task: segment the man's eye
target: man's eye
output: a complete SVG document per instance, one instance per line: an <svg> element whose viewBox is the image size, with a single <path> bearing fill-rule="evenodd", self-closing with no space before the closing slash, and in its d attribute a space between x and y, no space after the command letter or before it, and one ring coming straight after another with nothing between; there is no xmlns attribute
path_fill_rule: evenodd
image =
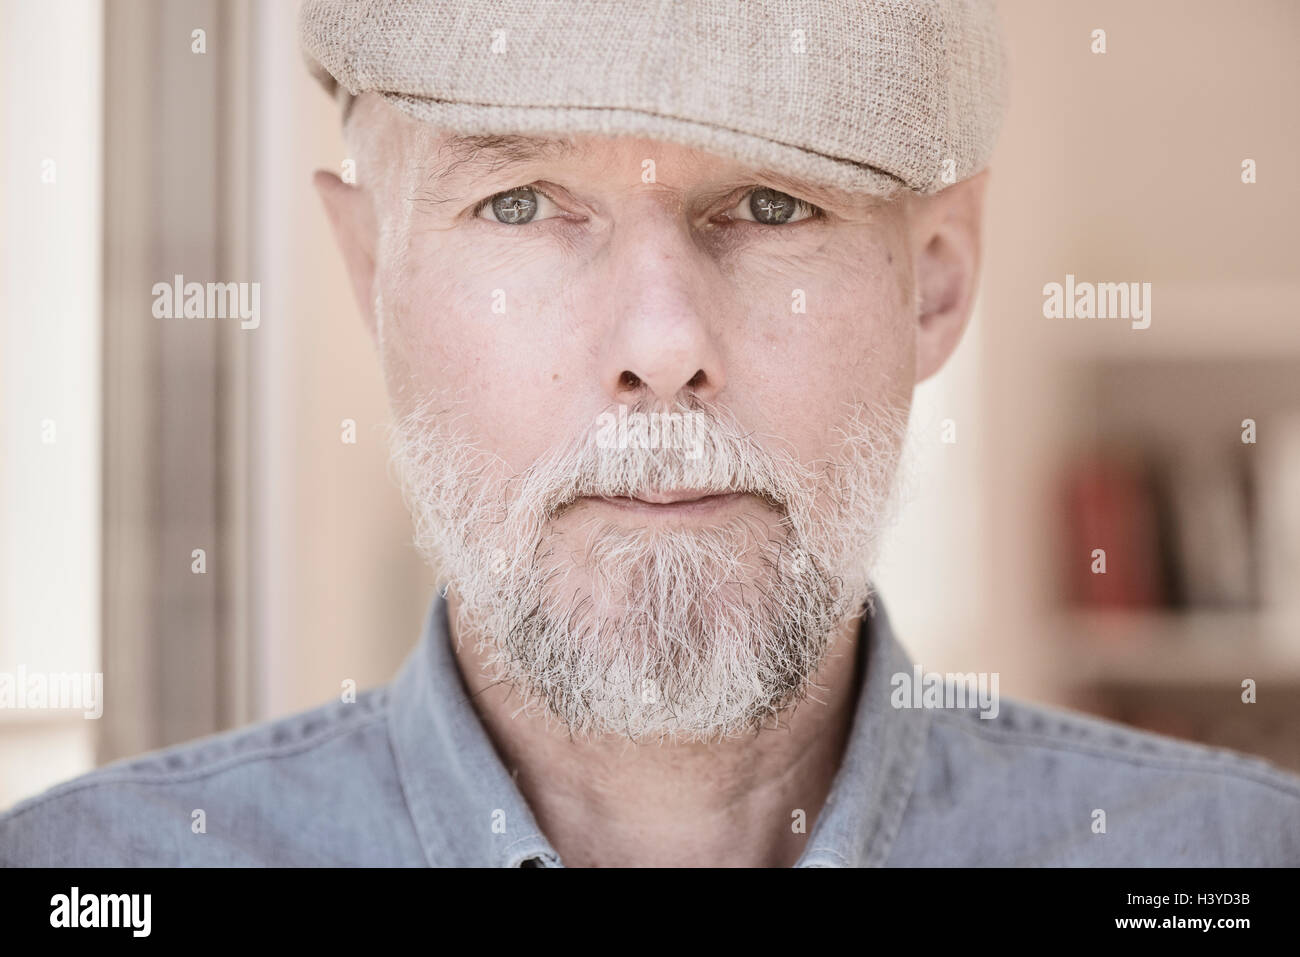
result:
<svg viewBox="0 0 1300 957"><path fill-rule="evenodd" d="M729 215L734 219L757 222L768 225L782 225L810 218L820 214L819 208L805 201L776 190L764 187L755 189L745 196Z"/></svg>
<svg viewBox="0 0 1300 957"><path fill-rule="evenodd" d="M532 187L519 187L495 195L484 201L475 213L479 217L507 225L523 225L533 221L549 218L558 208L545 194Z"/></svg>

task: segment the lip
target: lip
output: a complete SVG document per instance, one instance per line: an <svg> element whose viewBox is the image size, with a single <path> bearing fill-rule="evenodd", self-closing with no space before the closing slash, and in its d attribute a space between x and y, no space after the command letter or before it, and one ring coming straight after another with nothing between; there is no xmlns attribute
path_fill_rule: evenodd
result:
<svg viewBox="0 0 1300 957"><path fill-rule="evenodd" d="M749 497L743 492L718 493L701 490L675 490L662 493L646 493L631 497L587 497L580 501L606 505L625 511L647 515L675 516L701 515L717 511Z"/></svg>
<svg viewBox="0 0 1300 957"><path fill-rule="evenodd" d="M731 497L740 493L721 493L706 489L684 489L658 493L648 492L629 497L634 501L657 505L679 504L702 501L711 498L722 498Z"/></svg>

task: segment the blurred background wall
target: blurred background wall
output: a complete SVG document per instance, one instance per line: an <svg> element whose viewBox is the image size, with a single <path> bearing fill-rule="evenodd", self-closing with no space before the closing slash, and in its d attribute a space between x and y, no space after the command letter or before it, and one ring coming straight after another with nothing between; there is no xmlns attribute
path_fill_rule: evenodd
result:
<svg viewBox="0 0 1300 957"><path fill-rule="evenodd" d="M1065 702L1148 727L1248 750L1300 768L1300 622L1294 597L1300 584L1296 411L1300 408L1300 276L1295 267L1300 191L1291 159L1299 148L1300 6L1263 0L1235 5L1162 2L1008 3L1002 7L1013 56L1012 110L993 166L981 358L987 497L988 533L980 559L991 609L983 627L1006 693ZM1081 281L1151 282L1151 326L1139 330L1123 319L1043 319L1044 283L1065 283L1069 274ZM1093 574L1093 550L1106 549L1107 574ZM1247 678L1257 683L1256 704L1241 701ZM1105 30L1106 53L1092 53L1096 30ZM1253 161L1255 182L1243 182L1245 161Z"/></svg>
<svg viewBox="0 0 1300 957"><path fill-rule="evenodd" d="M408 520L387 469L383 385L309 176L347 161L336 108L307 75L296 47L295 4L286 0L5 0L0 28L0 220L3 224L0 414L0 672L104 672L103 718L50 709L0 709L0 807L94 764L327 701L350 679L365 687L387 681L415 640L433 585L409 544ZM1076 707L1170 733L1249 750L1300 769L1300 521L1300 295L1291 225L1300 218L1297 180L1300 8L1286 0L1102 2L1019 0L1000 4L1011 55L1011 102L989 185L983 290L973 325L949 368L917 390L909 503L892 534L878 579L885 604L912 656L930 671L998 671L1002 693ZM184 280L260 283L261 323L155 318L154 283ZM1045 319L1043 286L1077 281L1152 283L1150 328L1120 319ZM1241 703L1245 678L1258 682L1257 704ZM1242 182L1243 160L1256 161L1256 183ZM1096 548L1106 551L1106 575L1094 574Z"/></svg>

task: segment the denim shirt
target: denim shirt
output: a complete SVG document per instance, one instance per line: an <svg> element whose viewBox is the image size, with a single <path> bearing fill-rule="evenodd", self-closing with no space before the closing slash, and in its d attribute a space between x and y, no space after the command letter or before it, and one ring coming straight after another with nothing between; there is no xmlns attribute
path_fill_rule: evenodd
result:
<svg viewBox="0 0 1300 957"><path fill-rule="evenodd" d="M444 600L435 598L421 639L391 684L340 702L107 765L24 801L0 817L0 866L562 866L472 708L451 647ZM991 721L974 709L894 708L891 676L913 672L878 600L860 629L860 688L846 753L796 867L1043 865L1300 865L1300 779L1255 758L1153 735L1073 713L1003 700Z"/></svg>

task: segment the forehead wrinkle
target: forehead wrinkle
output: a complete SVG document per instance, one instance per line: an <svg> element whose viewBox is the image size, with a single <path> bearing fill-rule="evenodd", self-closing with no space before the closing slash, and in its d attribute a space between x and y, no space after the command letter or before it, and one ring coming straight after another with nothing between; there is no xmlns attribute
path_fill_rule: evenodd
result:
<svg viewBox="0 0 1300 957"><path fill-rule="evenodd" d="M477 179L526 162L558 158L584 152L572 139L506 134L476 134L451 136L438 145L435 157L423 178L423 184L412 194L411 201L431 206L441 205L455 198L452 187L455 183Z"/></svg>

